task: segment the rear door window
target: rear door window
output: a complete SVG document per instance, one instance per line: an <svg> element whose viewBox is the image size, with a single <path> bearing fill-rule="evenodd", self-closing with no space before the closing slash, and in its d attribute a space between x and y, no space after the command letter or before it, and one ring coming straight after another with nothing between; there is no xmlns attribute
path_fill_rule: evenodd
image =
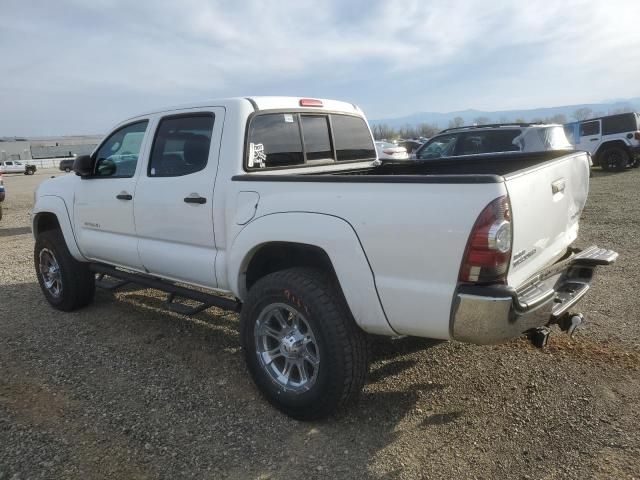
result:
<svg viewBox="0 0 640 480"><path fill-rule="evenodd" d="M163 118L160 122L156 132L148 168L148 177L170 177L187 175L203 170L207 165L214 122L214 115L210 113L199 113L168 117Z"/></svg>
<svg viewBox="0 0 640 480"><path fill-rule="evenodd" d="M518 146L513 144L514 139L521 133L520 130L512 129L507 130L490 130L462 133L457 143L458 147L455 153L457 155L467 155L516 151L520 150Z"/></svg>
<svg viewBox="0 0 640 480"><path fill-rule="evenodd" d="M580 124L580 136L600 135L600 121L591 121L589 122L585 122Z"/></svg>

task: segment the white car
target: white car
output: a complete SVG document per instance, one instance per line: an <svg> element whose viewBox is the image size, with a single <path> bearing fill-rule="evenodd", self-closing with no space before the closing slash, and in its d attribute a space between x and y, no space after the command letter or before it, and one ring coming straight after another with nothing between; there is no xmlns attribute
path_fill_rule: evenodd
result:
<svg viewBox="0 0 640 480"><path fill-rule="evenodd" d="M567 136L576 149L589 152L597 165L601 166L604 171L618 171L623 170L627 167L640 167L640 113L624 113L565 124L564 128Z"/></svg>
<svg viewBox="0 0 640 480"><path fill-rule="evenodd" d="M557 151L506 160L498 154L464 162L454 159L431 165L425 162L379 162L367 121L359 108L348 102L290 97L255 97L217 100L149 112L123 121L104 139L91 156L76 157L73 174L45 180L36 191L32 218L35 270L44 297L56 309L69 312L91 304L96 285L116 288L129 281L168 292L167 306L183 314L194 314L210 306L240 312L240 338L249 372L268 401L296 419L323 418L357 398L365 382L369 362L367 333L390 336L407 335L485 344L505 341L554 323L571 332L581 317L568 314L588 291L595 266L613 262L618 253L593 247L580 251L573 247L589 187L589 166L587 153ZM198 308L177 301L180 297L199 301ZM121 280L107 285L94 274Z"/></svg>
<svg viewBox="0 0 640 480"><path fill-rule="evenodd" d="M375 144L377 154L379 160L406 160L410 158L405 147L399 146L393 143L376 141Z"/></svg>
<svg viewBox="0 0 640 480"><path fill-rule="evenodd" d="M453 157L514 152L535 152L555 150L573 150L574 148L566 137L562 125L550 124L497 124L462 127L444 130L432 138L416 151L412 158L419 160L431 160L446 157Z"/></svg>

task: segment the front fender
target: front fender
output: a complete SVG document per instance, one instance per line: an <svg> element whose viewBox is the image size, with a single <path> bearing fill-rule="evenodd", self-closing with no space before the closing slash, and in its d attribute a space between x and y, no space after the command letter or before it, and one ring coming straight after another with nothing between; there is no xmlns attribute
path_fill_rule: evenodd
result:
<svg viewBox="0 0 640 480"><path fill-rule="evenodd" d="M252 221L236 236L229 249L227 261L227 276L231 290L240 299L246 299L245 274L253 254L263 245L270 242L291 242L315 246L324 250L331 262L349 307L358 325L366 332L383 335L396 335L388 322L378 296L374 276L365 253L355 231L347 221L338 217L324 214L300 212L290 212L265 215Z"/></svg>
<svg viewBox="0 0 640 480"><path fill-rule="evenodd" d="M50 213L56 216L69 251L74 258L79 261L88 261L81 253L78 247L76 239L73 231L71 217L70 213L64 201L61 197L50 195L44 195L37 198L32 213L31 226L34 239L37 235L37 223L38 215L46 213Z"/></svg>

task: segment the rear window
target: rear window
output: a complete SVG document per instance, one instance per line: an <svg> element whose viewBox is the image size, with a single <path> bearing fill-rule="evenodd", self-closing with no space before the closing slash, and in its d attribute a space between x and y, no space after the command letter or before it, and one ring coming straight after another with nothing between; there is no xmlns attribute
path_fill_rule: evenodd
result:
<svg viewBox="0 0 640 480"><path fill-rule="evenodd" d="M367 125L364 120L360 117L341 115L331 115L333 127L335 147L338 161L343 161L370 160L376 158L376 153L372 139Z"/></svg>
<svg viewBox="0 0 640 480"><path fill-rule="evenodd" d="M333 161L334 159L333 149L331 144L328 120L328 116L318 116L302 115L301 117L303 132L303 137L307 162L318 161L320 162Z"/></svg>
<svg viewBox="0 0 640 480"><path fill-rule="evenodd" d="M252 119L249 129L247 155L247 169L279 168L301 166L309 164L327 164L343 161L374 160L376 156L374 145L366 122L360 117L335 114L289 113L270 113L257 115Z"/></svg>
<svg viewBox="0 0 640 480"><path fill-rule="evenodd" d="M602 118L602 131L603 135L606 135L619 133L632 132L638 130L638 121L635 113L628 113L624 114L616 115Z"/></svg>

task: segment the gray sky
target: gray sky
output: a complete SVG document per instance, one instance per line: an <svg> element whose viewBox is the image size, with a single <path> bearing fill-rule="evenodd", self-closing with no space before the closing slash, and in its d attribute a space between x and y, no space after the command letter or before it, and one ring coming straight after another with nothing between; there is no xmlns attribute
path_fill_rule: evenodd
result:
<svg viewBox="0 0 640 480"><path fill-rule="evenodd" d="M387 118L423 111L450 111L469 108L499 110L573 104L640 96L640 3L636 0L491 1L459 0L330 1L288 0L179 1L115 0L2 0L0 30L0 135L49 135L105 132L116 122L147 109L208 98L254 95L289 95L345 99L359 104L370 118Z"/></svg>

